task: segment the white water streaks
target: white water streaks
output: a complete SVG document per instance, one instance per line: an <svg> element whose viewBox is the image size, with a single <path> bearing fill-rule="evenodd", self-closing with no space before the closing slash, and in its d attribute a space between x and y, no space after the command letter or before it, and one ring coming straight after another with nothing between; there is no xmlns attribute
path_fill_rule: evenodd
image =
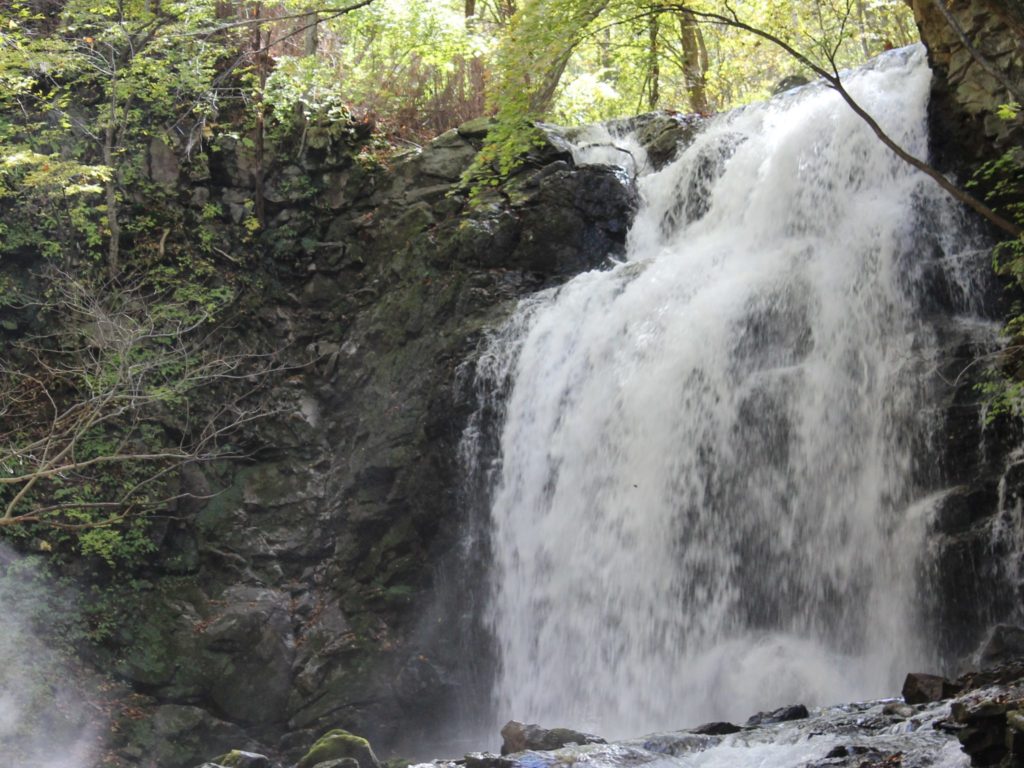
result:
<svg viewBox="0 0 1024 768"><path fill-rule="evenodd" d="M914 593L926 513L907 514L922 493L912 479L934 419L925 374L933 365L936 339L919 306L924 260L940 268L966 249L948 223L957 220L935 186L895 158L833 92L813 86L714 120L674 164L640 179L643 204L629 237L627 261L607 271L593 271L525 301L492 345L480 373L510 382L492 497L493 588L488 619L499 650L496 717L588 729L612 737L746 715L788 703L822 704L891 693L910 664L927 666L929 648L915 634ZM925 119L929 75L922 50L910 48L848 77L847 87L899 143L921 157L927 154ZM946 230L927 231L939 219Z"/></svg>

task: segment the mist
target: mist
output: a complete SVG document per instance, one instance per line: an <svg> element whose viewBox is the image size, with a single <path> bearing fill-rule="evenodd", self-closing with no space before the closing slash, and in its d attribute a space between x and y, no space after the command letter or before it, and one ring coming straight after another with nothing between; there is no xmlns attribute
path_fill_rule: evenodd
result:
<svg viewBox="0 0 1024 768"><path fill-rule="evenodd" d="M74 647L83 626L72 589L58 583L46 573L43 561L36 557L20 555L0 545L0 614L3 628L0 638L0 749L10 765L23 765L35 768L93 768L99 758L105 719L102 708L96 700L96 682L76 658Z"/></svg>

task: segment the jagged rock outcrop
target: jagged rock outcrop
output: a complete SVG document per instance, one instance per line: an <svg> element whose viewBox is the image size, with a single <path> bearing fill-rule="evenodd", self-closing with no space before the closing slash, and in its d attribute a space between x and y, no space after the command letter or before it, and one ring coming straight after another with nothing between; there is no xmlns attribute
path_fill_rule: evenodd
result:
<svg viewBox="0 0 1024 768"><path fill-rule="evenodd" d="M1003 120L997 114L999 105L1024 101L1019 95L1024 92L1024 6L1017 0L955 0L940 3L936 0L906 0L914 12L934 72L931 129L933 149L940 153L946 163L954 162L961 167L981 158L989 158L1012 146L1020 144L1024 133L1019 120Z"/></svg>

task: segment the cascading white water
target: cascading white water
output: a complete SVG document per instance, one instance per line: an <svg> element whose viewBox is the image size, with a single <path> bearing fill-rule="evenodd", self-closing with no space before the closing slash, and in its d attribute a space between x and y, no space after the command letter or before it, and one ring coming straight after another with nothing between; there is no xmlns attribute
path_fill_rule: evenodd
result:
<svg viewBox="0 0 1024 768"><path fill-rule="evenodd" d="M591 272L524 302L490 347L481 375L510 381L492 509L493 591L488 619L499 649L498 717L588 728L610 737L743 716L788 702L825 703L891 692L912 661L923 666L928 648L912 635L914 576L927 514L910 477L930 429L924 373L934 355L934 336L917 307L922 210L949 210L932 183L897 160L833 92L816 86L714 120L675 163L640 180L643 204L630 234L626 261L609 270ZM900 51L848 79L848 88L898 142L920 156L927 154L925 120L929 75L922 50Z"/></svg>

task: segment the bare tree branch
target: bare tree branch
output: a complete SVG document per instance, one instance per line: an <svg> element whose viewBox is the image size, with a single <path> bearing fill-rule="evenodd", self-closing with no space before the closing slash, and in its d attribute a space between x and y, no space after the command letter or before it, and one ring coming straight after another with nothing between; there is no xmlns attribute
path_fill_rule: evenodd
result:
<svg viewBox="0 0 1024 768"><path fill-rule="evenodd" d="M39 311L57 316L60 330L48 335L21 338L0 360L0 528L36 522L69 530L116 525L131 516L149 513L191 494L168 494L163 491L174 475L187 465L245 457L245 453L227 443L243 427L282 411L261 397L270 375L293 369L279 364L274 354L224 353L208 323L209 313L123 287L92 293L66 273L48 276L53 298L35 305ZM207 399L212 391L220 394L208 407L192 408L196 395L202 391ZM80 519L85 512L97 513L91 522Z"/></svg>

